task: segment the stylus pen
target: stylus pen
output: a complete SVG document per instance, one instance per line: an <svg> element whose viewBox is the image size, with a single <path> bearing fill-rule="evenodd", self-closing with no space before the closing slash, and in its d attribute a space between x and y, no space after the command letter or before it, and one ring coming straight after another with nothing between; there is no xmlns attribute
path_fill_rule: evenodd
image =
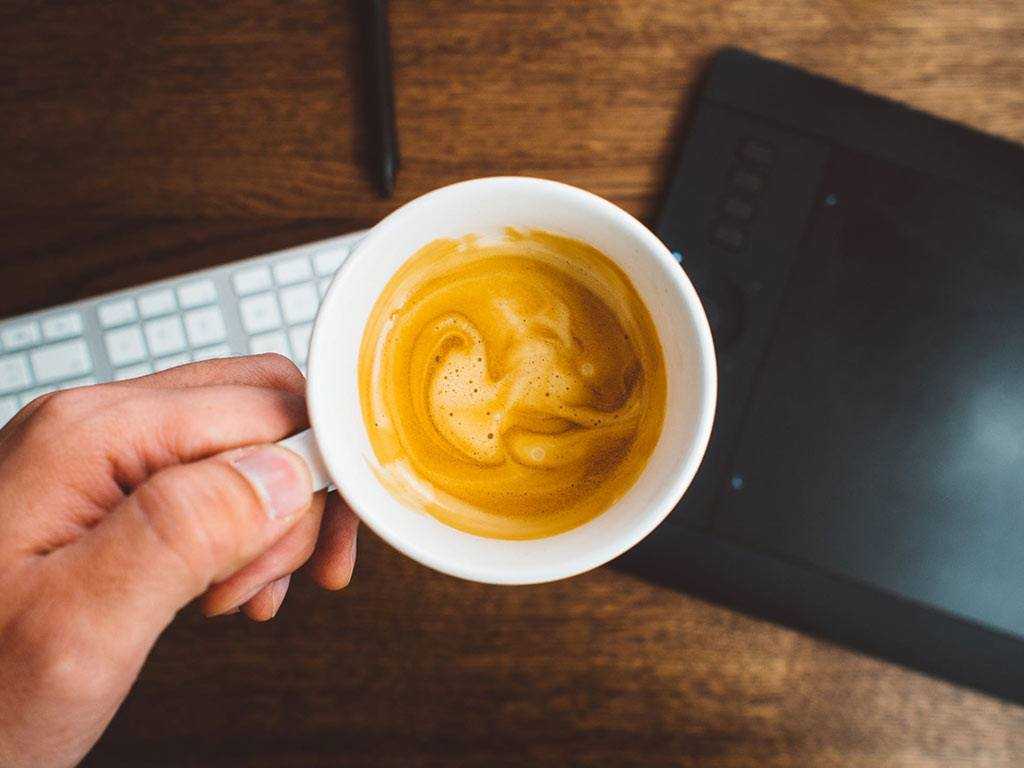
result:
<svg viewBox="0 0 1024 768"><path fill-rule="evenodd" d="M369 0L369 66L371 81L371 135L376 144L375 160L379 176L379 191L382 197L389 197L393 194L399 162L388 24L387 0Z"/></svg>

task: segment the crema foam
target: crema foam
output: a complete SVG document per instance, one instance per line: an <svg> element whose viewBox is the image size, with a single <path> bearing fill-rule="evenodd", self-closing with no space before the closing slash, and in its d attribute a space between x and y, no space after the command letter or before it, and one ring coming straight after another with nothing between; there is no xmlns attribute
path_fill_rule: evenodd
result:
<svg viewBox="0 0 1024 768"><path fill-rule="evenodd" d="M604 254L583 242L546 232L507 229L500 237L471 236L434 241L416 252L391 279L374 306L361 343L358 375L362 410L382 482L396 497L453 527L482 536L509 539L539 538L567 531L602 513L634 484L658 441L665 409L666 375L659 339L649 313L627 276Z"/></svg>

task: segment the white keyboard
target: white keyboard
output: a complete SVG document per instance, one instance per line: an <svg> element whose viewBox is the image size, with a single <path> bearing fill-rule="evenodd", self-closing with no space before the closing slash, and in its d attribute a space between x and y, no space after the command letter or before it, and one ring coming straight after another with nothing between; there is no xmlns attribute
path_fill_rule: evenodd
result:
<svg viewBox="0 0 1024 768"><path fill-rule="evenodd" d="M7 422L23 405L42 394L71 387L136 377L196 360L275 351L291 358L304 372L312 323L330 278L365 232L361 231L337 237L0 321L0 425Z"/></svg>

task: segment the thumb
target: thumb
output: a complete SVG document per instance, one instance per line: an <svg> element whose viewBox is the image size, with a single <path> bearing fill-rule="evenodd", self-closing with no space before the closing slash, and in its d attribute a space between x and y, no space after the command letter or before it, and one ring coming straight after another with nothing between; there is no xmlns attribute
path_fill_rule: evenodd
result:
<svg viewBox="0 0 1024 768"><path fill-rule="evenodd" d="M73 567L79 587L90 590L87 600L94 607L94 619L106 618L111 632L130 626L146 635L159 633L179 609L204 592L210 584L222 580L249 563L282 536L311 507L312 481L304 461L287 449L271 444L233 450L201 461L169 467L156 473L131 493L118 507L75 545L79 567Z"/></svg>

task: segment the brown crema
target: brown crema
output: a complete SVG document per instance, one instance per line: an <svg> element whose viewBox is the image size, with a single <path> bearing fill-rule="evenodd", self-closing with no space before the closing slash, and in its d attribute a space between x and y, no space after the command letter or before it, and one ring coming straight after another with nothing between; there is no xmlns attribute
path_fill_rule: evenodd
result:
<svg viewBox="0 0 1024 768"><path fill-rule="evenodd" d="M666 395L665 367L656 329L643 302L623 271L598 250L580 241L545 232L507 229L501 237L468 236L431 242L413 255L391 279L373 307L361 344L358 375L362 411L377 461L377 476L397 498L462 531L505 540L537 538L567 531L602 513L634 484L656 445L663 421Z"/></svg>

